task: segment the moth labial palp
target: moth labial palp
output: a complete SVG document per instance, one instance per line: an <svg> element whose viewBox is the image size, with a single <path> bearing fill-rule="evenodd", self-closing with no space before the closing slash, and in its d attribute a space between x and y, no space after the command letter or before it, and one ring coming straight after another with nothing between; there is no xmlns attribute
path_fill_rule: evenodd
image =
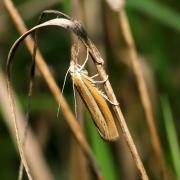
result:
<svg viewBox="0 0 180 180"><path fill-rule="evenodd" d="M74 61L71 61L69 69L70 74L73 82L77 90L87 107L98 130L100 135L103 139L111 141L116 140L119 136L113 116L106 101L109 98L105 98L106 96L105 94L101 94L103 93L95 86L96 82L92 78L88 76L88 71L84 69L85 62L82 66L74 63ZM101 81L97 81L97 83L103 83L108 79ZM114 103L113 103L111 104L118 105ZM112 102L109 99L110 103ZM97 75L93 76L96 77Z"/></svg>

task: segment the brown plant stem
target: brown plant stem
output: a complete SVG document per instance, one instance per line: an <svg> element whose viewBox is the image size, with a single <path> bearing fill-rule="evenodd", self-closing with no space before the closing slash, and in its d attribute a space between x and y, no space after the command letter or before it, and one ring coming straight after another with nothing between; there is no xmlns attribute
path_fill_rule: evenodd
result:
<svg viewBox="0 0 180 180"><path fill-rule="evenodd" d="M159 167L161 170L161 174L163 178L163 179L167 179L167 176L166 167L160 142L156 128L155 124L155 120L153 116L153 112L151 104L146 85L145 80L144 81L142 70L139 62L138 57L135 46L135 44L132 37L128 21L125 11L122 8L119 12L119 21L123 36L124 36L125 42L126 42L133 69L136 79L137 82L140 95L146 118L150 133L151 139L152 144L157 158L158 158Z"/></svg>
<svg viewBox="0 0 180 180"><path fill-rule="evenodd" d="M90 180L90 170L88 166L88 162L80 147L78 145L73 138L71 138L71 142L70 159L70 180ZM86 137L84 122L85 124L85 110L84 105L81 98L77 92L76 94L76 90L75 88L74 96L76 105L75 106L77 114L77 118L80 126ZM82 43L79 42L76 37L72 34L71 38L72 44L72 46L76 46L73 44L77 44L76 49L76 60L74 61L79 61L75 63L81 64L83 63L84 51L81 52L81 49L84 48ZM81 8L79 0L71 0L72 13L72 17L75 18L82 19L82 8ZM73 47L71 50L71 59L73 59ZM78 47L80 51L78 53Z"/></svg>
<svg viewBox="0 0 180 180"><path fill-rule="evenodd" d="M26 155L29 163L29 166L32 172L32 176L36 179L52 180L53 176L43 156L43 154L41 148L34 135L31 129L29 128L28 132L28 136L25 144L24 149ZM3 118L14 141L16 144L15 134L15 130L10 112L11 108L8 101L7 102L8 96L8 95L6 87L6 79L0 69L0 80L1 84L0 93L0 104L2 112ZM18 127L19 131L20 139L23 139L24 134L24 130L26 125L25 120L24 122L25 117L21 111L17 98L14 98L14 100L16 108L16 112L18 120Z"/></svg>
<svg viewBox="0 0 180 180"><path fill-rule="evenodd" d="M143 180L147 180L149 179L147 175L146 171L141 160L135 145L130 133L130 132L125 121L125 119L119 106L114 106L113 104L113 109L115 113L118 120L118 122L120 126L125 139L130 151L134 161L141 175L141 177ZM117 102L116 98L113 91L109 81L105 81L107 82L104 85L104 87L109 99L113 102ZM96 64L96 66L101 78L104 79L107 75L104 70L102 66L103 65Z"/></svg>
<svg viewBox="0 0 180 180"><path fill-rule="evenodd" d="M60 104L62 111L76 139L86 155L89 160L91 166L98 179L103 179L103 178L94 158L90 148L88 144L85 139L81 129L69 107L67 103L61 94L60 90L52 76L42 56L38 49L36 57L36 63L51 91L58 104ZM15 24L16 27L20 33L21 34L26 33L27 29L16 9L13 4L11 0L5 0L3 1L4 3L6 8L12 19ZM25 39L25 43L31 55L32 53L33 55L33 47L34 43L32 39L33 38L28 37L30 38ZM19 140L19 147L21 150L21 155L25 156L24 155L23 148L22 149L22 144ZM26 167L27 172L28 170L28 166L26 162L25 157L23 157L23 163ZM10 79L9 80L8 78L9 88L11 88L11 84ZM16 121L15 124L17 123ZM18 135L18 130L17 133Z"/></svg>

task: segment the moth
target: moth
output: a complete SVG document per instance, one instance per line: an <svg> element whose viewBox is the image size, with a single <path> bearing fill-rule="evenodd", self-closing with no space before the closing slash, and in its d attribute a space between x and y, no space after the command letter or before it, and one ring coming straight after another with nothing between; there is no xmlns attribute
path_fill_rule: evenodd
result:
<svg viewBox="0 0 180 180"><path fill-rule="evenodd" d="M117 139L119 135L118 132L113 116L106 101L108 101L113 104L102 91L100 91L96 85L98 83L103 83L108 79L106 79L102 81L96 81L92 79L98 75L96 75L92 77L88 76L88 72L84 67L84 66L86 62L81 66L82 65L77 64L73 61L71 61L69 69L70 74L75 87L77 90L88 109L97 128L102 138L106 140L113 141Z"/></svg>

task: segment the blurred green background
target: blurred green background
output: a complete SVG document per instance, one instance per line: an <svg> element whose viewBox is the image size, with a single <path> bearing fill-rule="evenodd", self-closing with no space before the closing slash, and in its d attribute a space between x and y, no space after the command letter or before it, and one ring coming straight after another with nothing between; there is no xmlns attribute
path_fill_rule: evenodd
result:
<svg viewBox="0 0 180 180"><path fill-rule="evenodd" d="M179 140L180 134L179 128L180 106L180 1L176 0L127 0L125 7L129 20L132 32L147 85L152 104L157 127L164 153L170 179L176 179L180 178ZM157 165L149 136L144 114L137 87L136 82L132 69L129 65L129 58L122 37L121 31L119 27L117 14L110 9L104 0L94 0L90 1L86 0L77 1L63 0L15 0L13 1L29 29L37 23L38 15L45 9L56 9L71 15L76 19L80 19L90 37L102 54L106 61L108 74L111 82L120 104L128 125L144 163L144 164L151 179L159 179L157 169ZM50 92L44 80L37 70L36 74L35 87L31 101L30 120L30 125L34 131L41 146L49 167L55 179L78 179L74 169L72 154L74 146L70 130L61 112L58 120L56 116L58 106ZM108 143L103 141L99 136L96 129L91 121L88 111L85 115L85 129L88 141L89 142L106 179L110 180L121 179L139 179L138 173L129 153L123 138L115 143ZM62 29L51 27L40 31L39 36L39 47L49 66L49 67L60 87L62 87L64 77L69 65L70 55L71 38L70 33ZM18 176L19 158L12 138L3 115L3 109L4 103L0 100L0 179L4 180L14 179ZM25 114L27 107L27 99L28 85L31 57L23 43L16 52L12 75L13 82L20 106ZM5 73L6 58L9 50L14 41L20 36L6 11L2 1L0 4L0 65L1 75ZM74 104L71 79L68 78L64 92L64 94L74 112ZM5 85L0 81L0 89ZM90 173L88 169L89 177L94 178ZM48 16L48 19L55 16Z"/></svg>

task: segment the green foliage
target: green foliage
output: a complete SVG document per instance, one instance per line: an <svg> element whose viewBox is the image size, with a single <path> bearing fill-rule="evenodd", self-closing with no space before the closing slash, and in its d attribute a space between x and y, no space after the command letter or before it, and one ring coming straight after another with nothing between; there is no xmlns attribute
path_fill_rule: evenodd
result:
<svg viewBox="0 0 180 180"><path fill-rule="evenodd" d="M174 169L178 180L180 179L180 151L179 147L178 139L175 126L171 109L168 99L166 96L162 96L161 99L162 112L163 112L165 126L167 137L169 144L171 154L173 162Z"/></svg>
<svg viewBox="0 0 180 180"><path fill-rule="evenodd" d="M96 127L95 126L93 122L91 117L90 117L89 113L86 113L86 121L88 129L88 136L90 140L91 145L97 161L102 171L103 177L104 175L105 180L118 180L117 167L116 167L110 144L109 142L106 142L100 137Z"/></svg>
<svg viewBox="0 0 180 180"><path fill-rule="evenodd" d="M163 2L160 3L156 1L150 0L135 0L137 1L131 0L127 0L127 4L126 2L127 7L137 11L138 12L143 13L157 20L161 23L162 23L167 26L174 29L175 30L180 33L180 14L176 12L167 6L164 5Z"/></svg>

